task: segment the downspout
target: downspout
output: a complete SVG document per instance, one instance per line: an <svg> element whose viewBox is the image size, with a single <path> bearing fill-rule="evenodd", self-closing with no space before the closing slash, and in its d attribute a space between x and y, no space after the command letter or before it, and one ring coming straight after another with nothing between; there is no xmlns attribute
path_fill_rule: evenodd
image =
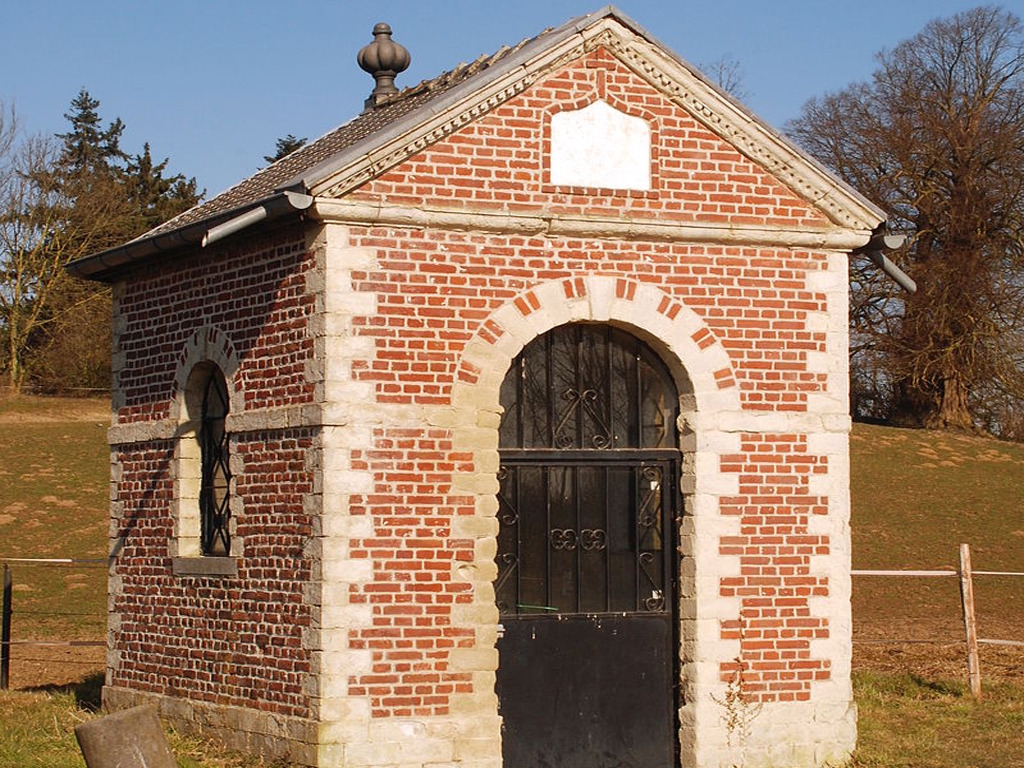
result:
<svg viewBox="0 0 1024 768"><path fill-rule="evenodd" d="M202 239L201 243L202 247L206 247L237 232L261 221L288 210L305 210L311 206L314 200L313 196L295 191L286 190L281 193L282 197L276 197L261 205L207 230Z"/></svg>
<svg viewBox="0 0 1024 768"><path fill-rule="evenodd" d="M868 243L857 249L852 253L865 255L888 276L902 288L910 293L915 293L917 289L916 282L898 267L885 255L884 251L891 251L902 247L906 240L906 236L889 233L883 223L872 235Z"/></svg>

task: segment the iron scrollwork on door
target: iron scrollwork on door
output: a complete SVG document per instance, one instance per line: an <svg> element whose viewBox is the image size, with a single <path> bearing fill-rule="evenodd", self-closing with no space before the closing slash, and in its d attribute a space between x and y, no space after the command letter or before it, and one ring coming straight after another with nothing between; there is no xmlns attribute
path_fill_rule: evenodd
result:
<svg viewBox="0 0 1024 768"><path fill-rule="evenodd" d="M550 538L550 547L554 550L575 550L578 542L577 532L572 529L555 528L550 531L549 540Z"/></svg>
<svg viewBox="0 0 1024 768"><path fill-rule="evenodd" d="M663 545L671 531L671 515L665 515L673 493L665 478L674 462L647 462L610 462L597 466L556 465L552 466L510 462L501 468L496 592L502 614L544 610L565 613L588 612L659 612L666 609L665 595L672 585L671 552ZM586 494L587 504L576 503Z"/></svg>
<svg viewBox="0 0 1024 768"><path fill-rule="evenodd" d="M583 438L583 442L589 443L588 448L605 449L611 446L613 441L609 428L604 422L598 391L591 389L587 389L580 392L570 386L561 396L567 403L555 427L554 441L559 448L572 448L576 441L576 436L566 430L567 425L583 420L578 418L580 410L584 412L589 418L594 433ZM572 416L577 417L573 422L569 422Z"/></svg>
<svg viewBox="0 0 1024 768"><path fill-rule="evenodd" d="M587 552L596 551L604 551L606 547L607 533L601 529L584 529L580 531L580 548Z"/></svg>
<svg viewBox="0 0 1024 768"><path fill-rule="evenodd" d="M559 451L576 450L675 449L677 444L674 426L678 410L678 396L671 376L658 356L643 342L616 328L574 323L554 330L529 344L514 361L501 387L501 403L504 411L500 429L500 446L503 451L520 449Z"/></svg>
<svg viewBox="0 0 1024 768"><path fill-rule="evenodd" d="M675 425L679 400L673 379L662 361L645 343L618 329L590 324L574 324L555 329L526 346L513 363L503 383L498 506L497 600L502 615L545 612L574 613L645 613L666 611L674 574L672 538L679 458Z"/></svg>
<svg viewBox="0 0 1024 768"><path fill-rule="evenodd" d="M607 535L603 529L586 528L579 530L560 528L555 528L550 531L549 538L551 548L555 550L574 550L578 546L581 550L589 552L594 551L600 551L605 550Z"/></svg>
<svg viewBox="0 0 1024 768"><path fill-rule="evenodd" d="M662 546L662 534L661 527L663 510L662 487L663 480L661 467L654 465L647 465L640 468L640 478L638 494L637 523L641 549L647 551L660 550Z"/></svg>

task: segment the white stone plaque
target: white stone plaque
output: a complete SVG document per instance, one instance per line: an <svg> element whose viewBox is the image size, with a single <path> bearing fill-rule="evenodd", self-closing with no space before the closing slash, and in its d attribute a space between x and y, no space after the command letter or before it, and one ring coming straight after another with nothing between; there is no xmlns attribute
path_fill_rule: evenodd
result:
<svg viewBox="0 0 1024 768"><path fill-rule="evenodd" d="M631 116L617 110L604 101L599 100L579 110L559 112L552 117L550 171L552 184L559 185L638 190L650 190L651 137L650 126L641 118Z"/></svg>

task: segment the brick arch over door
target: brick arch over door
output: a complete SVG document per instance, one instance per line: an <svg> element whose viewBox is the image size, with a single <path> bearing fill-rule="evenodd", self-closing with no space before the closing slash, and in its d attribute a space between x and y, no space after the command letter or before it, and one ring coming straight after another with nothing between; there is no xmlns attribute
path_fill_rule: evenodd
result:
<svg viewBox="0 0 1024 768"><path fill-rule="evenodd" d="M574 322L607 323L621 328L644 340L659 354L671 371L680 394L679 445L684 457L679 485L684 495L684 514L696 518L718 515L719 447L705 436L717 430L722 418L742 411L739 389L728 352L696 312L656 287L615 277L583 276L538 284L491 314L463 350L452 395L452 410L445 420L451 426L454 450L472 460L473 473L455 473L452 490L474 497L478 520L471 528L478 535L474 567L459 570L462 577L474 583L476 606L493 606L492 622L477 625L477 647L484 655L493 648L499 622L492 582L496 575L494 559L497 538L499 389L510 364L527 343L558 326ZM696 604L701 589L695 584L701 573L718 571L707 559L718 557L718 547L697 546L694 538L684 535L681 541L682 556L690 562L680 573L680 617L692 617L706 613ZM683 669L699 658L702 633L684 627L682 651ZM477 670L488 679L477 679L477 691L493 690L494 676L485 666Z"/></svg>
<svg viewBox="0 0 1024 768"><path fill-rule="evenodd" d="M572 322L604 322L624 328L649 343L661 355L672 372L682 397L682 421L688 424L697 413L739 412L742 408L731 360L719 340L696 312L658 288L625 279L595 276L582 276L543 283L532 288L490 315L466 346L459 364L452 405L459 411L476 410L498 413L500 386L509 365L526 344L557 326Z"/></svg>

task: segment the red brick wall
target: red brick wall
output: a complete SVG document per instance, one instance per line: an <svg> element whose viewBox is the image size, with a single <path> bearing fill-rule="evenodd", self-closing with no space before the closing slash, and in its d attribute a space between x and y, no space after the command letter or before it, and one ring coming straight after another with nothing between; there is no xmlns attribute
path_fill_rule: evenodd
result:
<svg viewBox="0 0 1024 768"><path fill-rule="evenodd" d="M116 351L124 355L123 367L116 383L125 402L117 415L119 424L169 416L175 378L186 342L205 324L218 327L230 340L242 363L237 385L243 389L247 408L289 405L312 401L313 386L305 378L305 365L312 355L312 339L306 330L314 299L306 292L306 274L311 265L302 228L296 226L272 234L265 242L247 240L198 252L196 256L135 273L119 296L117 310L124 327L118 336Z"/></svg>
<svg viewBox="0 0 1024 768"><path fill-rule="evenodd" d="M124 449L118 456L124 478L117 486L117 500L124 505L125 516L117 532L125 541L117 557L117 572L123 586L114 600L113 611L122 617L113 639L122 659L114 671L111 684L153 693L188 697L202 701L260 708L285 715L308 716L310 702L303 686L310 670L310 655L302 642L311 625L312 612L302 593L311 578L312 562L304 552L312 532L312 519L304 510L304 498L313 490L313 476L305 461L313 439L308 432L248 434L231 447L244 459L244 471L238 475L237 490L246 511L237 518L236 534L246 542L244 556L239 559L237 577L173 576L167 549L173 533L170 511L173 483L168 479L172 445L142 445Z"/></svg>
<svg viewBox="0 0 1024 768"><path fill-rule="evenodd" d="M807 351L825 352L825 333L806 329L807 312L825 310L825 297L806 288L806 276L826 266L822 254L763 249L679 246L657 244L536 240L464 233L373 229L352 231L354 244L375 249L380 257L377 271L354 273L354 289L378 292L377 315L356 320L356 333L376 339L376 355L354 365L357 379L375 382L379 402L425 405L448 404L461 350L489 315L538 281L572 277L595 271L659 285L699 314L733 359L735 380L745 409L805 412L808 394L825 390L826 374L806 370ZM828 632L826 619L810 617L807 597L827 591L827 583L805 588L808 552L826 550L829 542L804 536L809 506L824 514L828 499L806 499L804 486L810 473L825 468L805 454L794 464L789 453L792 436L780 436L777 443L756 444L756 435L743 444L750 457L743 457L745 560L766 561L764 580L751 579L749 592L723 583L723 594L745 596L743 614L747 623L742 656L758 672L751 691L763 693L765 700L808 697L810 680L828 676L828 662L811 659L807 641ZM388 613L396 586L391 568L399 551L367 547L364 555L377 559L378 588L361 596L377 606L374 686L363 680L354 681L351 693L375 693L375 713L420 711L421 700L401 686L403 663L392 663L389 652L406 616ZM396 506L424 516L451 505L443 487L434 490L422 481L416 485L417 503L410 509L403 498L383 493L365 505L386 541ZM379 462L375 467L382 489L409 480L410 473ZM769 580L783 579L790 553L800 561L782 587L762 590ZM394 451L392 438L379 435L372 455L390 456ZM777 524L776 515L791 517L788 532ZM762 625L777 620L785 625L774 634ZM440 460L450 467L458 458L441 451ZM737 636L735 627L723 627L723 640ZM447 640L442 632L434 633L439 649ZM771 496L758 492L761 485L777 489ZM784 479L775 460L786 461ZM353 643L367 642L360 633L354 633ZM783 480L793 487L783 493ZM766 447L779 453L763 454Z"/></svg>
<svg viewBox="0 0 1024 768"><path fill-rule="evenodd" d="M256 707L282 715L309 716L310 650L303 644L315 611L306 598L314 567L308 548L314 525L307 502L314 489L314 473L308 460L316 435L307 429L233 434L231 448L240 513L236 514L234 555L238 555L237 577L172 575L174 441L159 440L116 446L119 471L114 488L115 508L121 510L115 534L124 540L115 562L120 583L112 609L120 618L112 635L121 659L111 672L113 685L222 704ZM314 307L305 282L312 263L302 227L274 232L268 241L250 241L206 251L175 264L153 267L133 277L121 289L118 304L123 328L117 349L125 356L119 380L125 405L117 413L118 423L144 426L144 422L170 417L175 378L187 343L200 328L212 324L229 340L240 365L233 383L243 391L246 410L311 402L313 389L305 374L314 347L307 327Z"/></svg>
<svg viewBox="0 0 1024 768"><path fill-rule="evenodd" d="M352 451L353 469L373 472L376 487L373 493L352 497L351 515L371 515L374 523L374 538L352 540L352 557L372 559L374 575L372 583L351 586L351 603L372 606L372 627L352 631L350 647L372 652L372 673L351 677L350 695L370 697L373 716L421 716L447 714L450 694L471 690L469 674L451 670L447 655L453 647L473 647L473 630L452 626L452 606L471 602L470 584L453 576L457 565L473 560L474 542L451 537L454 516L475 514L473 501L450 493L451 476L467 458L454 452L446 430L376 430L373 449Z"/></svg>
<svg viewBox="0 0 1024 768"><path fill-rule="evenodd" d="M377 314L355 319L356 334L375 339L375 355L354 365L356 379L374 383L379 403L447 405L462 349L489 315L538 283L598 273L656 285L698 314L733 360L732 378L724 371L721 386L738 385L743 407L753 411L806 412L808 394L825 391L827 375L807 368L807 352L826 352L825 332L808 329L808 313L826 311L826 296L808 286L807 276L829 267L825 253L789 249L564 239L377 227L351 228L352 245L371 249L379 256L376 270L353 272L353 289L377 294ZM603 216L708 224L731 222L754 226L821 227L826 222L818 212L600 50L351 194L352 199L448 210ZM807 515L827 511L827 498L806 498L807 475L825 468L801 448L795 435L763 439L751 435L734 461L742 475L742 499L732 500L722 514L742 514L742 542L722 541L722 553L740 554L744 573L741 583L722 582L722 595L742 596L742 654L752 695L768 700L805 699L811 680L829 676L829 661L811 658L808 640L828 635L827 619L810 616L808 597L827 593L828 585L807 576L809 554L828 551L827 537L806 536ZM418 482L414 505L389 490L409 477L413 459L396 449L394 436L379 434L367 456L383 492L362 502L360 512L373 515L380 538L356 553L375 559L375 582L352 597L374 605L374 630L352 632L352 644L374 649L374 674L352 680L350 694L370 696L377 716L443 711L444 701L429 696L452 688L444 674L449 636L436 626L431 640L412 644L405 634L422 614L418 593L402 587L413 552L392 531L402 508L401 528L422 528L453 504L444 487ZM544 176L549 116L558 110L578 108L598 97L653 124L653 190L640 193L551 187ZM418 689L406 674L433 665L431 683ZM739 638L737 625L723 625L722 639ZM458 458L442 451L437 459L451 466ZM414 601L411 606L395 608L398 599ZM440 578L434 589L448 588Z"/></svg>
<svg viewBox="0 0 1024 768"><path fill-rule="evenodd" d="M353 273L356 290L378 292L377 315L357 319L358 334L377 339L377 356L354 366L359 380L375 382L380 402L446 404L461 349L490 314L536 283L597 272L659 286L699 314L732 356L744 406L754 410L806 411L807 395L825 388L826 375L806 370L806 352L825 352L825 333L806 328L807 312L825 310L825 296L806 287L807 275L826 268L826 257L819 253L775 249L525 238L451 232L375 228L371 230L353 229L353 243L379 252L378 270Z"/></svg>
<svg viewBox="0 0 1024 768"><path fill-rule="evenodd" d="M722 638L739 640L743 665L723 668L724 681L742 672L747 691L769 701L809 700L812 681L829 678L830 661L811 657L810 641L828 637L828 621L809 612L808 598L828 595L828 580L811 574L811 556L829 555L829 537L808 534L810 516L828 514L827 499L809 493L808 484L811 476L828 471L826 459L807 452L806 438L790 435L744 435L739 454L722 457L722 471L740 476L739 496L721 499L721 514L740 517L740 535L721 538L719 554L740 557L740 575L721 580L720 595L741 599L740 618L723 626Z"/></svg>

